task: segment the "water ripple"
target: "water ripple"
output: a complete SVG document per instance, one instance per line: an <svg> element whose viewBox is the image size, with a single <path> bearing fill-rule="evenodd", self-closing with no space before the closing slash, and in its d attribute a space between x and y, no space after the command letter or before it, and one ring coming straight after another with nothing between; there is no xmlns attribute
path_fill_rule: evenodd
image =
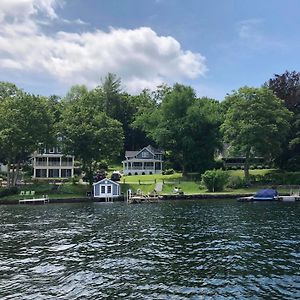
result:
<svg viewBox="0 0 300 300"><path fill-rule="evenodd" d="M14 299L201 299L300 299L300 207L298 203L287 205L280 203L271 203L243 204L227 200L225 201L207 201L165 202L156 204L129 206L120 203L111 205L85 204L50 205L34 207L0 206L0 298L5 300Z"/></svg>

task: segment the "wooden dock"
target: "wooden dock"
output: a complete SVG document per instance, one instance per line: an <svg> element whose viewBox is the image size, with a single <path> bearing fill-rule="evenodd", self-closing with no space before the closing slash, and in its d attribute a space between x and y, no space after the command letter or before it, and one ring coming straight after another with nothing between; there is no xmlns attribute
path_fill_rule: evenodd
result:
<svg viewBox="0 0 300 300"><path fill-rule="evenodd" d="M37 198L27 199L23 199L19 200L19 204L48 204L49 202L49 197L45 196L47 197Z"/></svg>

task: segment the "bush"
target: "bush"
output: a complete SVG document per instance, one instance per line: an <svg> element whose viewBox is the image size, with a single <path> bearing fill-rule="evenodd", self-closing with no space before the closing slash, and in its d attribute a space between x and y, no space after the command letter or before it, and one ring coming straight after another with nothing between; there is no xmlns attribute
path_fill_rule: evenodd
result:
<svg viewBox="0 0 300 300"><path fill-rule="evenodd" d="M102 169L106 171L108 170L109 165L107 161L105 160L101 160L101 161L97 163L97 168L98 170Z"/></svg>
<svg viewBox="0 0 300 300"><path fill-rule="evenodd" d="M80 180L79 176L75 175L71 178L71 180L73 185L75 185L79 183L79 178Z"/></svg>
<svg viewBox="0 0 300 300"><path fill-rule="evenodd" d="M230 176L228 183L228 185L227 186L234 189L237 189L246 187L247 185L244 179L238 176Z"/></svg>
<svg viewBox="0 0 300 300"><path fill-rule="evenodd" d="M6 188L0 191L0 197L2 197L11 195L18 194L18 188L16 187L12 187L10 188Z"/></svg>
<svg viewBox="0 0 300 300"><path fill-rule="evenodd" d="M167 169L163 171L163 175L169 175L174 174L175 170L174 172L174 169Z"/></svg>
<svg viewBox="0 0 300 300"><path fill-rule="evenodd" d="M223 190L225 186L228 181L229 177L228 173L219 169L219 170L214 169L212 170L208 170L201 176L202 178L202 182L208 190L208 191L213 192L218 192Z"/></svg>

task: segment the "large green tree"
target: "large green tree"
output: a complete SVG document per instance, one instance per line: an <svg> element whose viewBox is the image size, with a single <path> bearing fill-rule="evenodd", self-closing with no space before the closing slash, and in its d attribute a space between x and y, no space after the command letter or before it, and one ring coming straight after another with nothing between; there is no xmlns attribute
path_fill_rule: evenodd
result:
<svg viewBox="0 0 300 300"><path fill-rule="evenodd" d="M119 155L123 145L123 132L121 123L111 118L104 112L100 108L93 92L83 93L79 98L72 101L64 103L64 108L61 117L61 121L59 125L60 133L63 138L62 142L64 150L67 153L75 155L82 162L83 168L89 178L91 184L95 165L94 163L103 159L111 159Z"/></svg>
<svg viewBox="0 0 300 300"><path fill-rule="evenodd" d="M210 167L213 163L215 151L219 144L219 131L220 119L219 106L218 102L207 98L197 99L194 90L190 87L178 84L175 84L172 89L168 89L164 94L160 103L157 104L156 108L149 108L135 120L135 125L141 128L161 147L168 153L170 158L175 164L179 165L184 174L188 171L202 171Z"/></svg>
<svg viewBox="0 0 300 300"><path fill-rule="evenodd" d="M261 88L254 88L244 87L236 91L226 97L226 101L231 104L228 108L222 128L224 135L225 142L229 143L232 150L241 155L245 156L245 160L244 171L246 180L249 181L249 165L253 157L257 156L261 156L270 161L280 154L282 142L286 140L290 127L289 122L292 114L285 107L283 101L276 97L272 91L265 87Z"/></svg>
<svg viewBox="0 0 300 300"><path fill-rule="evenodd" d="M114 74L108 73L100 85L92 91L93 95L101 110L105 112L110 117L119 121L122 125L125 137L124 142L124 148L121 154L122 156L126 150L138 149L148 141L144 132L132 126L135 116L139 113L141 106L148 106L147 101L153 101L148 97L149 93L144 93L144 92L137 96L133 96L123 91L121 83L121 79Z"/></svg>
<svg viewBox="0 0 300 300"><path fill-rule="evenodd" d="M293 117L291 121L291 129L289 134L288 141L282 145L283 149L282 154L278 157L277 162L281 168L293 170L299 170L300 166L300 73L295 71L291 72L287 71L282 74L275 74L273 78L269 79L265 86L269 87L275 94L279 98L283 100L286 107L293 113Z"/></svg>
<svg viewBox="0 0 300 300"><path fill-rule="evenodd" d="M0 101L0 153L11 168L12 172L8 172L8 186L15 186L18 176L21 162L27 159L38 147L41 143L46 144L51 140L51 136L53 132L53 116L49 110L48 103L46 98L34 96L17 90L7 96Z"/></svg>

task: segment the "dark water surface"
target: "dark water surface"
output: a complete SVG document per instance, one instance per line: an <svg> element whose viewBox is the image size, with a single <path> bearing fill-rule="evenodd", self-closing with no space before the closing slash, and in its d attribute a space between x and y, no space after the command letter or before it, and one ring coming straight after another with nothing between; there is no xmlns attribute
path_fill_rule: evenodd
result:
<svg viewBox="0 0 300 300"><path fill-rule="evenodd" d="M0 299L183 299L300 299L300 203L238 203L233 200L207 200L136 205L114 204L76 204L33 206L0 206Z"/></svg>

